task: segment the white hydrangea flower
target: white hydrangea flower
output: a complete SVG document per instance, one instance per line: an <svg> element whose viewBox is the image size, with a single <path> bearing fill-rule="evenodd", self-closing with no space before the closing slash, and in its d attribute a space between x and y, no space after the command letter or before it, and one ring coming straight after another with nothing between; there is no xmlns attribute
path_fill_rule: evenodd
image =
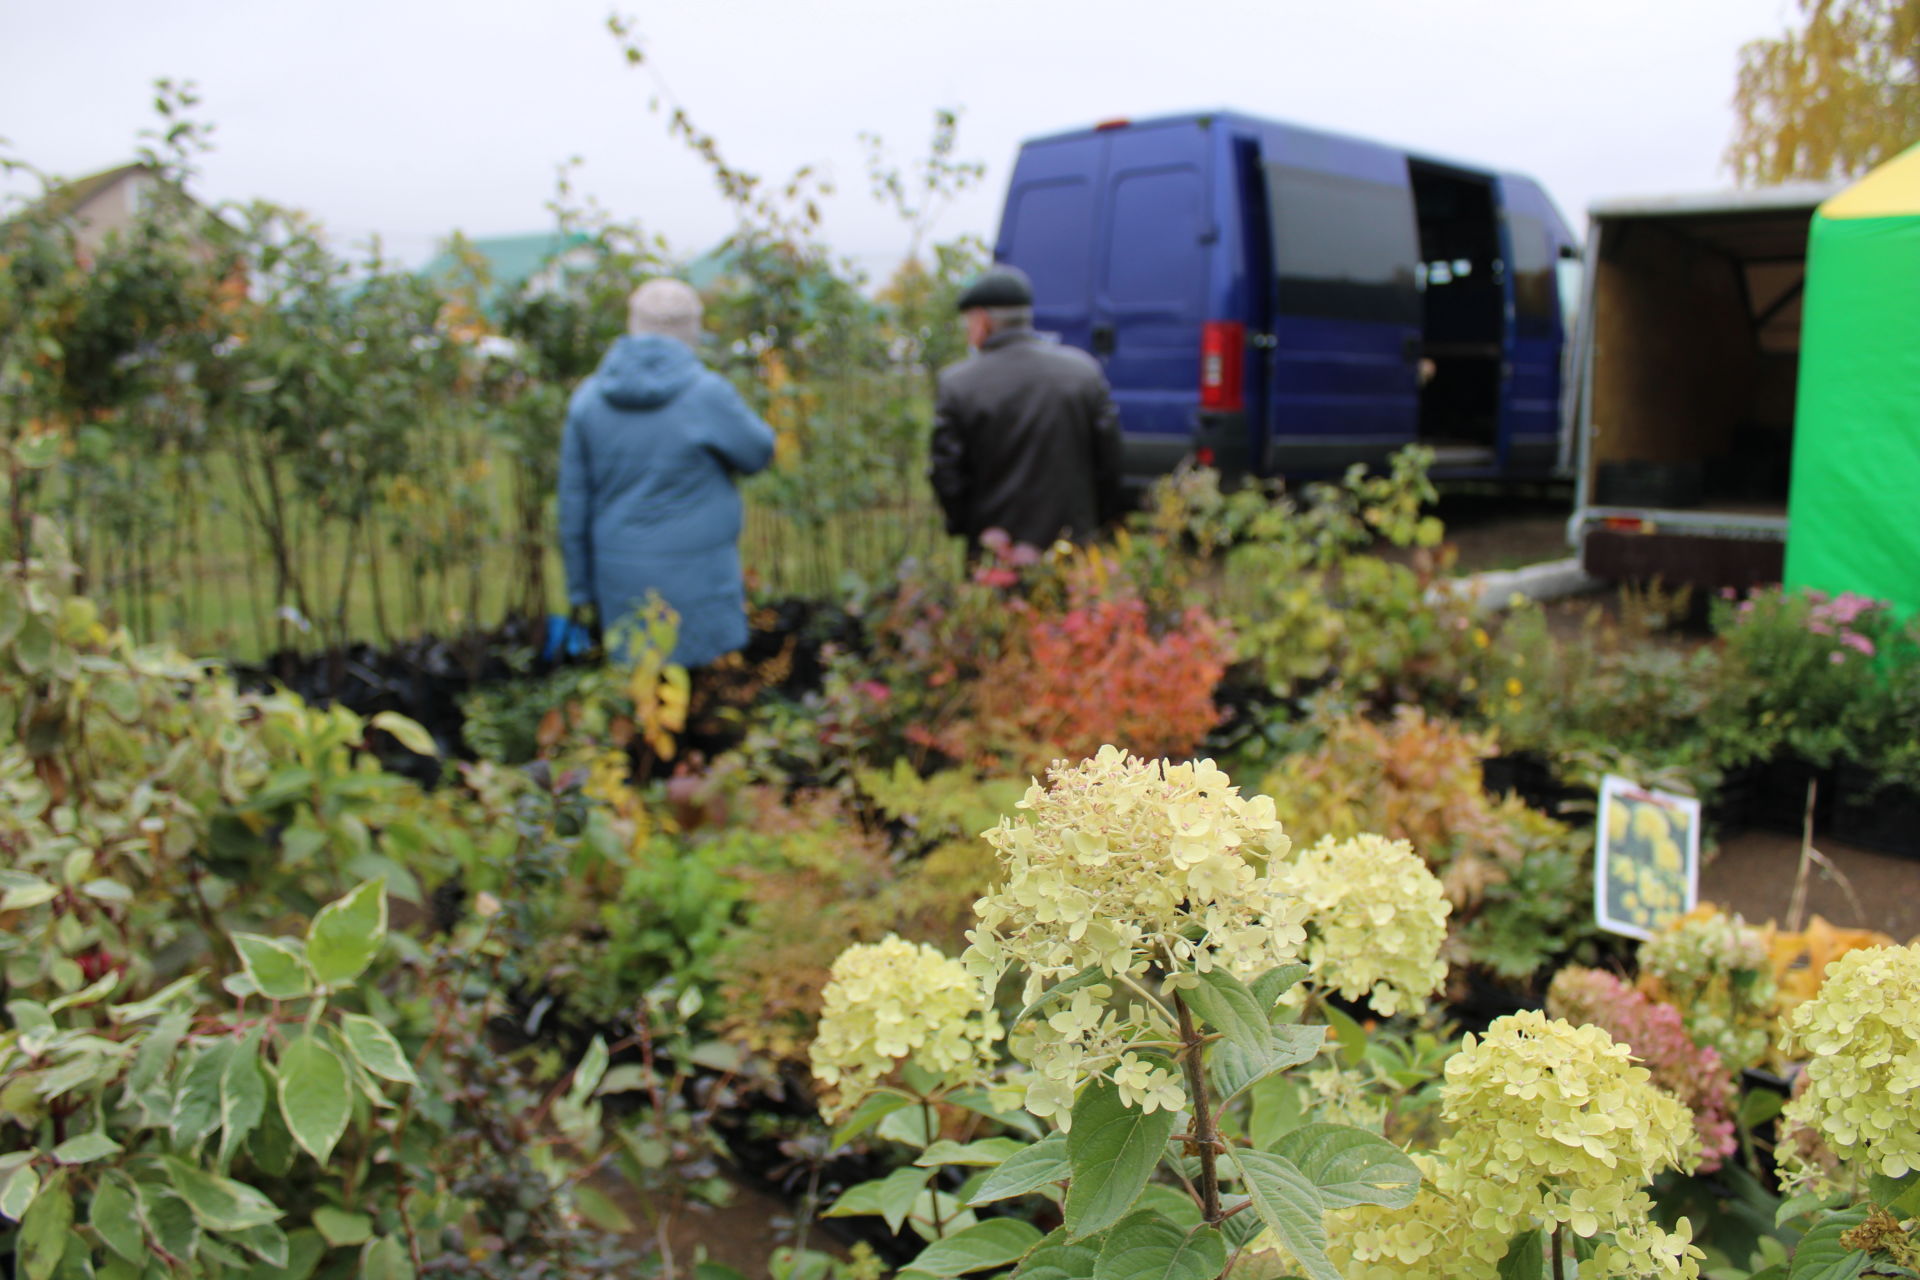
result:
<svg viewBox="0 0 1920 1280"><path fill-rule="evenodd" d="M993 986L1016 965L1025 971L1024 999L1031 1004L1058 981L1092 968L1111 978L1039 1009L1034 1025L1016 1029L1012 1051L1034 1069L1026 1088L1027 1109L1068 1126L1074 1095L1095 1075L1112 1080L1127 1104L1148 1111L1186 1106L1181 1075L1139 1049L1167 1049L1179 1034L1166 1004L1143 985L1154 973L1206 973L1218 968L1247 980L1293 959L1305 939L1304 908L1278 877L1290 845L1268 797L1244 798L1211 760L1180 764L1143 760L1107 745L1091 761L1054 763L1045 786L1033 784L1018 807L1026 812L985 833L1006 872L1003 881L974 905L979 924L970 934L965 963L982 982ZM1141 998L1121 1009L1110 1002L1125 987Z"/></svg>
<svg viewBox="0 0 1920 1280"><path fill-rule="evenodd" d="M1783 1047L1808 1056L1805 1091L1788 1103L1783 1117L1791 1125L1815 1128L1840 1158L1862 1161L1888 1177L1899 1178L1920 1167L1920 945L1887 946L1851 951L1829 965L1818 995L1795 1010Z"/></svg>
<svg viewBox="0 0 1920 1280"><path fill-rule="evenodd" d="M1661 1170L1687 1167L1694 1144L1692 1116L1683 1105L1651 1083L1650 1073L1598 1027L1579 1027L1529 1011L1497 1019L1481 1040L1469 1035L1445 1067L1441 1115L1454 1128L1438 1146L1437 1188L1467 1207L1472 1230L1504 1238L1532 1226L1563 1225L1583 1239L1610 1232L1613 1238L1581 1271L1599 1276L1697 1276L1699 1251L1690 1246L1690 1228L1683 1218L1673 1234L1653 1223L1647 1185Z"/></svg>
<svg viewBox="0 0 1920 1280"><path fill-rule="evenodd" d="M1449 906L1440 883L1408 842L1366 833L1339 843L1328 837L1297 855L1282 873L1281 884L1306 905L1308 940L1304 957L1318 981L1349 999L1364 999L1382 1016L1419 1009L1444 983L1448 967L1439 955L1446 938Z"/></svg>
<svg viewBox="0 0 1920 1280"><path fill-rule="evenodd" d="M1036 782L1017 806L1027 812L985 833L1006 872L1004 881L974 905L980 925L970 933L965 962L981 979L994 984L1015 964L1027 970L1025 997L1030 1002L1052 983L1094 964L1113 976L1144 974L1153 964L1205 972L1218 965L1247 978L1292 959L1305 939L1302 907L1283 891L1271 870L1290 848L1269 797L1242 798L1226 774L1208 760L1182 764L1141 760L1108 745L1093 759L1074 765L1056 761L1044 787Z"/></svg>
<svg viewBox="0 0 1920 1280"><path fill-rule="evenodd" d="M810 1054L814 1077L826 1088L832 1113L842 1114L901 1064L910 1062L938 1076L963 1078L981 1072L991 1061L991 1045L1003 1035L987 992L963 965L928 945L910 943L891 934L879 943L850 946L836 959L823 995L823 1010Z"/></svg>

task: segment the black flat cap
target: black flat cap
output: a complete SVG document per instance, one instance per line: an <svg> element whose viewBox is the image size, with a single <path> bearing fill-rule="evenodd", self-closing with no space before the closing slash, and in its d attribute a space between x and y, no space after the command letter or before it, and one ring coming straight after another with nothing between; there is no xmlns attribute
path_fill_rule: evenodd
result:
<svg viewBox="0 0 1920 1280"><path fill-rule="evenodd" d="M1004 264L995 264L974 279L960 295L956 307L961 311L985 307L1017 307L1032 306L1033 293L1030 281L1026 274L1016 267Z"/></svg>

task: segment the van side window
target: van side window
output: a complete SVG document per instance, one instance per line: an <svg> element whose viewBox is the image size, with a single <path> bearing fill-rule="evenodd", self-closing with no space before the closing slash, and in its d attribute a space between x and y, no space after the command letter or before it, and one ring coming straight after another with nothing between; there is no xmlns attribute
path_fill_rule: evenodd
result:
<svg viewBox="0 0 1920 1280"><path fill-rule="evenodd" d="M1422 316L1416 280L1419 246L1413 199L1408 187L1276 164L1266 165L1280 310L1286 313L1418 326Z"/></svg>
<svg viewBox="0 0 1920 1280"><path fill-rule="evenodd" d="M1112 185L1105 285L1108 301L1121 308L1164 307L1185 313L1204 281L1205 263L1201 247L1202 209L1200 177L1191 165L1122 173Z"/></svg>
<svg viewBox="0 0 1920 1280"><path fill-rule="evenodd" d="M1522 338L1554 338L1558 313L1555 262L1544 223L1531 216L1517 213L1508 215L1508 233L1510 241L1517 332Z"/></svg>
<svg viewBox="0 0 1920 1280"><path fill-rule="evenodd" d="M1089 285L1087 231L1093 216L1093 185L1082 176L1035 182L1021 188L1010 202L1006 220L1014 232L1006 250L1007 260L1023 264L1033 284L1038 308L1065 306L1083 312Z"/></svg>

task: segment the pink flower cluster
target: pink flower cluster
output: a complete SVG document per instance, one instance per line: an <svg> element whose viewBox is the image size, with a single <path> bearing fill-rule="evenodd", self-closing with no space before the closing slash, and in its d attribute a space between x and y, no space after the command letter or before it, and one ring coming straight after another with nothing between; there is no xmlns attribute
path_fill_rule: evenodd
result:
<svg viewBox="0 0 1920 1280"><path fill-rule="evenodd" d="M978 584L1004 589L1018 585L1020 569L1038 563L1041 557L1039 549L1025 543L1015 543L1004 529L996 527L983 531L979 539L981 547L992 555L992 560L983 559L972 575L972 580Z"/></svg>
<svg viewBox="0 0 1920 1280"><path fill-rule="evenodd" d="M1693 1112L1700 1149L1699 1173L1713 1172L1736 1150L1733 1086L1716 1050L1697 1045L1686 1033L1679 1009L1654 1001L1610 973L1571 965L1555 975L1548 994L1549 1012L1576 1024L1589 1023L1604 1029L1615 1042L1629 1045L1634 1056L1650 1071L1653 1083L1673 1095Z"/></svg>
<svg viewBox="0 0 1920 1280"><path fill-rule="evenodd" d="M1854 592L1844 592L1832 597L1821 591L1809 589L1804 593L1812 603L1806 626L1809 632L1834 639L1838 646L1829 654L1829 661L1835 665L1847 662L1849 649L1868 658L1875 656L1876 646L1869 636L1853 627L1863 617L1886 609L1886 603ZM1737 612L1745 616L1754 610L1757 601L1750 598L1738 604ZM1732 599L1736 593L1730 588L1722 590L1723 598Z"/></svg>
<svg viewBox="0 0 1920 1280"><path fill-rule="evenodd" d="M1816 602L1809 616L1808 629L1815 634L1833 637L1842 648L1836 648L1830 656L1830 661L1836 664L1846 661L1846 650L1850 649L1871 659L1876 651L1872 639L1853 628L1853 623L1864 615L1884 609L1884 603L1856 593L1846 592L1830 598L1817 591L1811 591L1807 594Z"/></svg>

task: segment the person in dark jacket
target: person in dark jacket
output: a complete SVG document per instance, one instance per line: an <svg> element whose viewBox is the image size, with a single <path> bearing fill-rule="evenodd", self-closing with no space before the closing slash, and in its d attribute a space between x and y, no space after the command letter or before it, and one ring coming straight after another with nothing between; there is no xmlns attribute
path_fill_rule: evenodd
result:
<svg viewBox="0 0 1920 1280"><path fill-rule="evenodd" d="M971 552L988 529L1003 529L1013 542L1044 549L1057 540L1088 542L1119 510L1120 442L1117 415L1102 369L1092 357L1036 333L1032 326L1032 288L1018 268L997 264L971 283L958 300L975 354L940 373L929 479L945 511L948 531L968 539Z"/></svg>
<svg viewBox="0 0 1920 1280"><path fill-rule="evenodd" d="M680 616L673 662L693 667L743 647L748 636L738 542L743 518L735 477L760 471L772 457L775 436L723 377L705 368L693 349L701 337L702 307L698 294L682 282L661 278L642 283L629 300L629 334L618 339L572 397L564 432L559 482L559 523L569 596L576 611L591 607L607 629L611 657L625 659L619 627L655 590Z"/></svg>

